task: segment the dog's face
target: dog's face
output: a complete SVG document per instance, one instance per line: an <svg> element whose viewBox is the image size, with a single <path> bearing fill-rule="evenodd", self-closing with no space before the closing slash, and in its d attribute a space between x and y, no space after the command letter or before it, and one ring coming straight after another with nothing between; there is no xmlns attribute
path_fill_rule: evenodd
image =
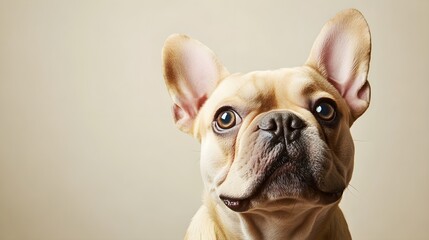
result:
<svg viewBox="0 0 429 240"><path fill-rule="evenodd" d="M195 129L201 139L202 148L201 155L201 167L206 185L217 196L224 200L227 205L237 211L245 210L256 201L274 200L285 197L329 201L338 197L350 180L353 167L353 144L349 130L350 114L347 105L335 88L328 84L320 74L307 67L264 72L255 72L244 75L234 75L223 80L202 107L196 121Z"/></svg>
<svg viewBox="0 0 429 240"><path fill-rule="evenodd" d="M339 14L325 25L313 46L310 56L305 65L301 67L230 75L209 49L197 41L182 35L173 35L166 41L163 52L164 60L164 74L168 88L174 102L173 109L175 120L180 129L193 135L201 141L201 170L206 189L216 201L222 201L226 206L235 211L247 211L253 209L299 202L320 205L337 202L352 177L353 165L354 147L349 128L356 119L365 111L369 104L370 89L367 81L370 53L370 37L368 27L362 15L355 10L348 10Z"/></svg>

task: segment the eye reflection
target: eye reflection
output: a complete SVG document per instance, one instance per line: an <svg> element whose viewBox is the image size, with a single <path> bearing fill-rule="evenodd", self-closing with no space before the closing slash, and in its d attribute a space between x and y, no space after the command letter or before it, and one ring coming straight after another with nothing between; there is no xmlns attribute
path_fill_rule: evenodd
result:
<svg viewBox="0 0 429 240"><path fill-rule="evenodd" d="M336 116L336 112L334 104L331 103L327 101L321 101L315 106L314 111L315 113L318 118L324 121L332 121Z"/></svg>

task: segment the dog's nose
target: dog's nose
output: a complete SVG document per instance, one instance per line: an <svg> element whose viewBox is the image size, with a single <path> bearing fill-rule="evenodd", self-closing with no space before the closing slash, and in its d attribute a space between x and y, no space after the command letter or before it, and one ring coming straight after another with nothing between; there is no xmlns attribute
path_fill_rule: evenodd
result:
<svg viewBox="0 0 429 240"><path fill-rule="evenodd" d="M270 133L284 140L288 143L295 141L300 135L302 129L306 127L306 123L300 117L293 113L285 111L286 112L274 112L268 113L263 117L258 125L259 129Z"/></svg>

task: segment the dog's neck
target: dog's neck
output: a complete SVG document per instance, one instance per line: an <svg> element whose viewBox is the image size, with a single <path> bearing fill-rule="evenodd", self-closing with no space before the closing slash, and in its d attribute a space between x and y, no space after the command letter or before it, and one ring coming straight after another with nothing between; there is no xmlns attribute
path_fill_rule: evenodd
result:
<svg viewBox="0 0 429 240"><path fill-rule="evenodd" d="M227 239L324 239L351 239L346 222L341 211L338 206L338 202L325 206L315 206L311 207L308 205L296 204L289 207L273 209L266 208L253 210L245 213L238 213L230 210L222 204L211 202L208 207L215 224Z"/></svg>

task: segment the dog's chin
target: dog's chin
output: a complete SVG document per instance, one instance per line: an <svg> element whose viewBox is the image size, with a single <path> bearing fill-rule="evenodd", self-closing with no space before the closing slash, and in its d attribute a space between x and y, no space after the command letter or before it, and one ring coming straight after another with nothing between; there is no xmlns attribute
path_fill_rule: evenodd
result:
<svg viewBox="0 0 429 240"><path fill-rule="evenodd" d="M310 206L319 206L328 205L336 203L341 199L343 192L325 192L315 189L307 189L299 193L272 192L268 192L264 190L257 194L251 196L247 198L239 199L223 197L219 197L226 207L235 212L250 212L254 210L263 209L268 212L271 207L274 210L293 208L298 204L302 204Z"/></svg>
<svg viewBox="0 0 429 240"><path fill-rule="evenodd" d="M219 197L225 205L227 207L233 211L238 212L251 212L252 210L263 209L268 210L272 205L274 209L294 207L298 203L317 206L333 204L341 199L343 190L332 192L323 192L318 186L319 184L307 177L309 176L297 174L297 167L290 163L284 163L272 172L267 173L265 180L257 184L254 191L244 198L231 198L220 195Z"/></svg>

